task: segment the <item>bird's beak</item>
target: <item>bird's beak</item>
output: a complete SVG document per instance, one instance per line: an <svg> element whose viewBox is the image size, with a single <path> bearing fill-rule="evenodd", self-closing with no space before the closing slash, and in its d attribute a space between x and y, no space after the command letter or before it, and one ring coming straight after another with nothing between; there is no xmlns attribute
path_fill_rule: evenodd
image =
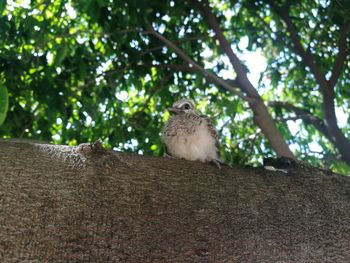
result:
<svg viewBox="0 0 350 263"><path fill-rule="evenodd" d="M171 107L171 108L166 109L170 112L170 113L175 114L179 113L181 110L180 109Z"/></svg>

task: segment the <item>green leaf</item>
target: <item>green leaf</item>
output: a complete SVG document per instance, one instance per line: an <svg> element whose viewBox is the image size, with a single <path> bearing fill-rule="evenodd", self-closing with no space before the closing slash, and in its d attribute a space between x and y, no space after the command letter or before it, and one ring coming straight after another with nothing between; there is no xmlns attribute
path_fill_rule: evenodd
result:
<svg viewBox="0 0 350 263"><path fill-rule="evenodd" d="M7 89L4 85L0 84L0 126L2 125L6 118L7 113L8 109L8 93Z"/></svg>
<svg viewBox="0 0 350 263"><path fill-rule="evenodd" d="M57 51L54 63L55 66L60 66L63 60L64 60L68 53L69 49L67 46L62 46L64 47L59 47Z"/></svg>
<svg viewBox="0 0 350 263"><path fill-rule="evenodd" d="M0 14L2 14L6 7L6 1L0 1Z"/></svg>

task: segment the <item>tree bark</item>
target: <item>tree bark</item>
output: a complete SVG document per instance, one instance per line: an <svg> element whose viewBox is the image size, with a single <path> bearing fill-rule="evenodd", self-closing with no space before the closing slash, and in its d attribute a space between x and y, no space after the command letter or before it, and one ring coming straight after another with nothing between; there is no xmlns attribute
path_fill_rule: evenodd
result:
<svg viewBox="0 0 350 263"><path fill-rule="evenodd" d="M221 47L229 59L231 64L237 75L236 81L241 90L246 94L248 103L254 114L253 118L256 125L260 127L264 135L277 155L292 158L296 158L280 132L277 128L261 96L249 80L245 70L241 62L237 56L233 51L229 42L225 37L218 21L212 10L208 1L206 0L191 0L198 8L201 12L205 20L215 33L215 37L219 42Z"/></svg>
<svg viewBox="0 0 350 263"><path fill-rule="evenodd" d="M0 257L2 262L346 262L350 257L350 178L332 174L299 163L291 164L286 169L287 173L256 168L223 167L219 169L214 165L169 158L155 157L106 151L97 144L92 145L86 144L74 147L5 140L0 140Z"/></svg>
<svg viewBox="0 0 350 263"><path fill-rule="evenodd" d="M323 119L327 133L331 138L330 140L338 150L341 155L341 159L350 165L350 141L344 134L338 125L335 109L335 86L340 76L346 60L347 52L347 33L350 25L349 21L345 21L340 30L338 44L338 54L336 58L332 69L331 70L331 76L328 81L315 61L315 54L312 54L310 50L304 48L302 44L296 28L289 14L289 2L286 2L285 6L281 7L274 1L268 0L267 2L269 3L276 14L280 16L282 20L286 23L287 31L289 32L291 41L294 46L294 50L296 54L300 55L303 61L309 68L319 86L322 97L322 103Z"/></svg>

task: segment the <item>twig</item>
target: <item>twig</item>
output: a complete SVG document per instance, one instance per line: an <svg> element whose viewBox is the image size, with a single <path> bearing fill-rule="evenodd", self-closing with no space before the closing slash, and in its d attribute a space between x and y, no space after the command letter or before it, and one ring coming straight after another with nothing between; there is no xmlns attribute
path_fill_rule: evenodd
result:
<svg viewBox="0 0 350 263"><path fill-rule="evenodd" d="M205 69L198 64L186 54L179 48L169 40L156 31L155 31L153 27L149 24L148 26L148 30L156 37L161 41L165 43L166 45L172 49L183 59L192 67L202 74L208 79L212 81L214 83L225 88L226 89L230 91L242 99L246 101L250 101L250 99L237 89L234 87L230 85L222 79L217 76L210 71L206 69Z"/></svg>
<svg viewBox="0 0 350 263"><path fill-rule="evenodd" d="M225 53L228 57L237 75L237 80L240 84L241 90L245 93L251 98L260 98L260 96L249 80L246 73L246 68L242 64L240 60L237 56L233 51L230 44L225 37L216 18L212 12L207 0L203 0L200 2L197 0L192 0L193 3L199 8L203 15L206 19L208 23L215 33L216 37L218 40Z"/></svg>
<svg viewBox="0 0 350 263"><path fill-rule="evenodd" d="M142 108L138 111L140 112L143 112L145 110L153 96L164 88L166 83L169 81L172 76L171 74L170 74L159 80L155 87L149 94L147 98L143 104Z"/></svg>
<svg viewBox="0 0 350 263"><path fill-rule="evenodd" d="M309 50L305 50L301 43L300 38L294 25L288 13L289 9L285 7L282 8L277 5L275 1L271 0L267 0L267 1L275 12L279 15L286 24L288 32L289 32L291 40L295 48L295 52L302 57L303 60L310 69L320 86L322 92L324 93L328 88L328 84L326 79L319 68L314 61L313 55Z"/></svg>
<svg viewBox="0 0 350 263"><path fill-rule="evenodd" d="M347 56L346 50L347 48L347 32L349 28L349 21L346 21L343 25L340 30L340 34L338 44L338 54L334 63L330 79L328 80L329 84L333 89L337 82L342 71L343 66Z"/></svg>
<svg viewBox="0 0 350 263"><path fill-rule="evenodd" d="M273 107L280 107L293 112L297 115L289 119L294 120L301 119L303 120L307 123L313 125L317 130L323 134L329 139L332 141L334 140L328 131L328 130L323 120L315 116L310 112L304 109L295 106L288 102L274 101L275 102L270 102L269 105Z"/></svg>

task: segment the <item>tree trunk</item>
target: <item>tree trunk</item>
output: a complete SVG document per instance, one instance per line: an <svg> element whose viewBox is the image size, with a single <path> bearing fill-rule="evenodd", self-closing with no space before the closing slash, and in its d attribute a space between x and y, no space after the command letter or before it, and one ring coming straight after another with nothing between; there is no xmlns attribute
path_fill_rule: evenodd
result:
<svg viewBox="0 0 350 263"><path fill-rule="evenodd" d="M260 168L223 167L219 169L214 165L169 158L144 156L106 151L97 144L73 147L4 140L0 140L0 254L1 262L347 262L350 258L350 178L330 174L302 164L289 165L288 173L268 171Z"/></svg>

